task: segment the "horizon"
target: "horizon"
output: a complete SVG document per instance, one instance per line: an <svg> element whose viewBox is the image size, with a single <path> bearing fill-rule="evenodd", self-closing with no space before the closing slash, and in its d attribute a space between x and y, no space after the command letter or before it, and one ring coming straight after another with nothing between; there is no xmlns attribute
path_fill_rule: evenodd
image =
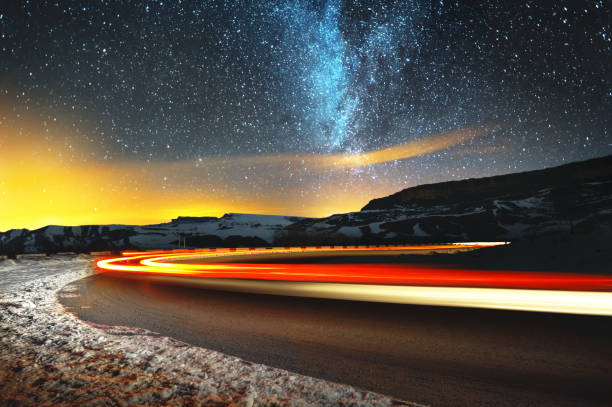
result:
<svg viewBox="0 0 612 407"><path fill-rule="evenodd" d="M371 198L357 209L340 212L333 212L324 214L321 216L313 216L296 214L278 213L242 212L238 211L227 211L215 212L215 214L193 214L189 213L172 215L168 218L158 219L151 219L135 222L129 222L114 221L99 223L90 223L70 224L53 222L45 223L31 227L12 227L5 229L1 228L2 223L0 220L0 233L4 233L12 230L28 229L26 230L35 230L50 226L68 227L91 226L130 225L131 226L144 226L168 223L177 218L182 217L187 217L200 218L211 217L219 219L227 215L242 215L292 217L311 218L325 218L334 215L355 212L360 212L367 204L373 200L385 197L400 192L404 190L432 184L418 184L419 185L410 186L401 190L393 192L387 195ZM538 168L523 171L503 173L482 177L447 180L442 180L433 184L438 184L453 181L463 181L473 179L487 178L524 173L534 171L550 169L581 162L595 160L611 156L610 154L594 157L587 160L581 160L564 163L550 167Z"/></svg>

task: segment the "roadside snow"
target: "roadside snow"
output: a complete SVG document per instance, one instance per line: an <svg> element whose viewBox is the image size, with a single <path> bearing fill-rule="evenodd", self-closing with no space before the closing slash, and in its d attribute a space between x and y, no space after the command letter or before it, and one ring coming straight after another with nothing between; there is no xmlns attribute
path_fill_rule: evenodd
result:
<svg viewBox="0 0 612 407"><path fill-rule="evenodd" d="M93 274L93 257L81 255L0 261L0 405L205 405L209 406L306 405L355 405L372 406L415 405L348 386L291 373L287 371L249 362L217 352L197 347L141 329L87 324L65 310L57 301L58 292L65 287L61 295L74 295L70 282Z"/></svg>

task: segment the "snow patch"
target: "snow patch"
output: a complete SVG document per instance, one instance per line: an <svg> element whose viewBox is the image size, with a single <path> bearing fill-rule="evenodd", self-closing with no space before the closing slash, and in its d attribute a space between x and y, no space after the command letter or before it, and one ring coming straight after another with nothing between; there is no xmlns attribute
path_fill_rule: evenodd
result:
<svg viewBox="0 0 612 407"><path fill-rule="evenodd" d="M338 233L342 234L345 236L353 238L358 238L362 237L363 233L361 231L359 227L351 226L344 226L340 228L339 228L337 232Z"/></svg>
<svg viewBox="0 0 612 407"><path fill-rule="evenodd" d="M370 228L371 233L376 234L380 233L384 231L380 226L386 222L376 222L368 225Z"/></svg>
<svg viewBox="0 0 612 407"><path fill-rule="evenodd" d="M426 232L421 229L419 224L418 222L414 224L413 229L413 234L414 236L423 237L427 237L431 236L430 234Z"/></svg>

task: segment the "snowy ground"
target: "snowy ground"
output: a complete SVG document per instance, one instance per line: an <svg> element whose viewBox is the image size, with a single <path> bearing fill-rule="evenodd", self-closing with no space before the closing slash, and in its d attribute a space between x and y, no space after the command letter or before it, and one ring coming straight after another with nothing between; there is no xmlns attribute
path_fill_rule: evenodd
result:
<svg viewBox="0 0 612 407"><path fill-rule="evenodd" d="M357 405L372 406L415 405L348 386L324 381L253 363L217 352L193 346L140 329L92 325L80 321L57 302L58 291L70 283L93 273L93 257L81 256L56 256L37 259L0 260L0 405L84 405L88 406L161 405L249 406L266 405ZM71 295L69 285L61 295Z"/></svg>

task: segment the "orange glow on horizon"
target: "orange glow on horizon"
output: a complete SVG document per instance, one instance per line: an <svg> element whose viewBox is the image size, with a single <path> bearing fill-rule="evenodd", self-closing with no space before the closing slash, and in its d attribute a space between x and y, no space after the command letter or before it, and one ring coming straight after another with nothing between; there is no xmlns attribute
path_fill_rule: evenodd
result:
<svg viewBox="0 0 612 407"><path fill-rule="evenodd" d="M165 191L161 188L153 186L143 174L126 172L121 166L88 164L79 162L67 163L58 163L48 159L21 157L18 163L3 159L0 163L0 231L18 227L36 228L52 224L60 225L107 224L148 224L165 222L178 215L220 216L227 212L248 212L260 210L259 206L243 198L233 199L220 192L213 197L182 190Z"/></svg>
<svg viewBox="0 0 612 407"><path fill-rule="evenodd" d="M4 124L0 129L0 220L0 231L16 228L34 229L48 225L127 224L153 224L165 222L180 215L199 216L220 216L228 212L243 212L256 213L266 207L267 202L256 202L248 197L228 192L221 187L216 189L215 193L199 192L180 184L158 185L168 171L165 164L152 163L106 162L96 159L102 154L91 146L57 134L42 138L32 134L39 134L40 130L30 128L22 129ZM75 158L70 156L67 151L75 153ZM88 161L85 157L90 155L94 158Z"/></svg>
<svg viewBox="0 0 612 407"><path fill-rule="evenodd" d="M104 152L98 150L94 144L70 136L67 129L57 128L53 130L21 127L5 123L0 128L0 231L16 228L34 229L48 225L123 224L153 224L167 222L178 216L221 216L229 212L312 217L321 217L360 210L371 199L396 192L406 184L397 185L395 177L361 177L349 172L360 167L404 159L455 146L493 130L492 126L475 127L430 136L420 140L359 154L330 154L241 156L224 158L205 157L200 161L151 162L103 160ZM280 181L285 188L275 188ZM300 175L290 178L296 170Z"/></svg>

